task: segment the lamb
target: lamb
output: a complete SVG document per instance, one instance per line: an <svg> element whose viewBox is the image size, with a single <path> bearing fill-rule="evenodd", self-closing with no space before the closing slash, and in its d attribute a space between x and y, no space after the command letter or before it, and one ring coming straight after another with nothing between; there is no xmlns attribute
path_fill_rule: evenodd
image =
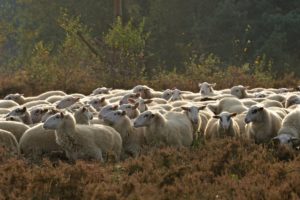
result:
<svg viewBox="0 0 300 200"><path fill-rule="evenodd" d="M231 95L235 96L240 99L247 98L254 98L255 96L251 94L248 94L246 90L248 88L241 85L237 85L239 86L233 86L231 89Z"/></svg>
<svg viewBox="0 0 300 200"><path fill-rule="evenodd" d="M62 99L60 101L56 102L56 108L59 109L63 109L71 106L80 100L80 98L78 97L74 97L70 95L66 96Z"/></svg>
<svg viewBox="0 0 300 200"><path fill-rule="evenodd" d="M76 121L77 124L85 124L89 125L91 120L93 119L93 115L89 110L87 107L83 106L81 107L77 110L74 113L74 117Z"/></svg>
<svg viewBox="0 0 300 200"><path fill-rule="evenodd" d="M146 127L146 131L145 136L147 144L151 146L163 146L168 145L166 146L183 147L187 147L191 145L193 140L193 128L189 119L184 114L180 113L170 112L163 116L163 115L158 112L154 112L150 110L148 110L139 115L134 122L134 127L138 128L139 127Z"/></svg>
<svg viewBox="0 0 300 200"><path fill-rule="evenodd" d="M42 123L40 123L28 129L22 136L19 143L21 153L22 153L25 158L34 163L39 163L41 162L43 157L50 157L53 152L57 153L58 151L62 155L64 154L63 151L62 147L57 144L55 138L55 134L54 130L45 130Z"/></svg>
<svg viewBox="0 0 300 200"><path fill-rule="evenodd" d="M140 113L138 109L139 103L134 104L136 105L128 104L124 104L119 107L119 109L126 112L127 116L131 119L133 119L137 117Z"/></svg>
<svg viewBox="0 0 300 200"><path fill-rule="evenodd" d="M218 115L213 116L208 122L207 126L205 130L205 137L206 139L223 138L227 136L231 137L235 137L239 138L240 136L240 129L238 123L232 118L238 114L236 113L223 112Z"/></svg>
<svg viewBox="0 0 300 200"><path fill-rule="evenodd" d="M210 84L206 82L202 82L204 83L199 83L198 85L200 89L199 93L204 96L213 96L217 95L214 90L213 87L217 86L216 85L216 83Z"/></svg>
<svg viewBox="0 0 300 200"><path fill-rule="evenodd" d="M56 141L65 151L68 158L72 161L79 159L94 159L103 162L103 154L111 152L114 154L116 160L119 160L122 148L122 140L120 134L112 128L107 126L99 125L90 126L88 125L76 125L75 118L69 113L64 114L61 112L54 115L47 119L43 125L43 128L53 130L55 130Z"/></svg>
<svg viewBox="0 0 300 200"><path fill-rule="evenodd" d="M24 132L28 129L29 129L29 126L19 122L9 121L0 121L0 129L2 129L10 132L16 137L17 141L19 141Z"/></svg>
<svg viewBox="0 0 300 200"><path fill-rule="evenodd" d="M36 100L44 100L51 96L56 95L65 96L66 94L64 92L60 91L50 91L43 93L37 96L31 97L27 97L25 98L23 94L16 93L14 94L10 94L8 95L3 99L8 100L12 100L16 102L21 105L27 102L33 101Z"/></svg>
<svg viewBox="0 0 300 200"><path fill-rule="evenodd" d="M104 119L104 122L112 126L115 130L119 132L122 138L123 144L123 153L121 154L125 154L121 157L127 157L125 156L129 155L135 158L138 156L142 147L145 142L145 137L144 128L134 128L132 122L127 115L125 111L117 110L106 114L103 119Z"/></svg>
<svg viewBox="0 0 300 200"><path fill-rule="evenodd" d="M12 100L0 100L0 108L10 108L14 107L19 106L19 104Z"/></svg>
<svg viewBox="0 0 300 200"><path fill-rule="evenodd" d="M274 137L272 140L281 144L287 144L291 146L293 146L293 142L295 141L299 141L300 139L300 109L295 109L295 110L291 112L283 119L281 128L280 128L278 132L278 136Z"/></svg>
<svg viewBox="0 0 300 200"><path fill-rule="evenodd" d="M239 114L244 112L248 110L248 108L244 106L242 102L238 99L233 97L227 97L222 99L216 104L208 104L207 106L211 111L217 115L224 111L231 112L229 113L233 113L235 112Z"/></svg>
<svg viewBox="0 0 300 200"><path fill-rule="evenodd" d="M32 124L32 121L30 113L27 109L26 107L20 107L16 108L6 115L6 117L15 116L19 117L22 121L24 123L28 125Z"/></svg>
<svg viewBox="0 0 300 200"><path fill-rule="evenodd" d="M245 118L245 123L247 124L246 129L247 138L254 139L256 143L260 144L261 143L268 143L272 138L276 136L281 126L281 123L282 119L275 113L265 108L261 105L255 105L250 107Z"/></svg>
<svg viewBox="0 0 300 200"><path fill-rule="evenodd" d="M10 156L18 156L19 154L19 150L18 143L15 137L11 132L4 130L0 129L0 146L5 148L6 150L6 154Z"/></svg>

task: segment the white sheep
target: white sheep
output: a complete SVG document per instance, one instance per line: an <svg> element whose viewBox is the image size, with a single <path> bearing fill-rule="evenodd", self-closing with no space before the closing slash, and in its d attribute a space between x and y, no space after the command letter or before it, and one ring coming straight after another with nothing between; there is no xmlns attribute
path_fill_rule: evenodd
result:
<svg viewBox="0 0 300 200"><path fill-rule="evenodd" d="M137 117L140 113L140 111L138 109L139 103L135 103L135 105L129 104L123 104L118 108L121 110L126 112L127 116L131 119L133 119Z"/></svg>
<svg viewBox="0 0 300 200"><path fill-rule="evenodd" d="M235 96L240 99L247 98L254 98L255 96L251 94L248 94L247 91L246 91L248 87L245 87L241 85L237 85L239 86L233 86L231 89L231 95Z"/></svg>
<svg viewBox="0 0 300 200"><path fill-rule="evenodd" d="M19 117L22 121L24 123L28 125L32 124L32 120L30 112L28 111L26 107L19 107L14 109L6 115L6 117L15 116Z"/></svg>
<svg viewBox="0 0 300 200"><path fill-rule="evenodd" d="M145 85L138 85L136 86L132 89L133 94L134 93L139 93L141 98L146 99L154 98L154 97L158 98L162 98L163 94L163 93L159 91L155 91L151 88Z"/></svg>
<svg viewBox="0 0 300 200"><path fill-rule="evenodd" d="M49 97L55 95L65 96L66 94L64 92L60 91L48 91L46 92L41 94L37 96L29 97L24 97L24 95L22 94L17 93L13 94L6 95L4 99L7 100L12 100L16 102L21 105L21 104L25 104L24 103L36 100L45 100Z"/></svg>
<svg viewBox="0 0 300 200"><path fill-rule="evenodd" d="M128 100L129 99L136 99L140 97L140 94L138 93L131 93L124 95L121 99L119 103L120 105L129 103Z"/></svg>
<svg viewBox="0 0 300 200"><path fill-rule="evenodd" d="M51 96L46 99L45 100L52 104L61 100L65 97L64 96L54 95L55 96Z"/></svg>
<svg viewBox="0 0 300 200"><path fill-rule="evenodd" d="M175 88L173 91L172 95L169 101L169 102L183 100L182 92L178 89Z"/></svg>
<svg viewBox="0 0 300 200"><path fill-rule="evenodd" d="M134 122L134 127L138 128L139 127L146 127L146 131L145 135L147 144L151 146L164 146L187 147L191 145L193 140L193 128L189 119L185 115L181 113L169 112L164 116L158 112L154 112L150 110L148 110L139 115L137 119Z"/></svg>
<svg viewBox="0 0 300 200"><path fill-rule="evenodd" d="M93 90L92 95L105 94L110 94L110 92L112 89L113 88L100 87L102 88L97 88Z"/></svg>
<svg viewBox="0 0 300 200"><path fill-rule="evenodd" d="M218 115L214 115L208 122L205 131L205 137L206 139L223 138L228 136L231 137L235 137L239 138L240 136L240 129L238 123L232 118L238 114L236 113L223 112Z"/></svg>
<svg viewBox="0 0 300 200"><path fill-rule="evenodd" d="M92 107L98 111L100 111L102 107L106 106L107 104L108 106L108 102L105 97L99 98L95 97L97 98L93 98L89 101L87 103L92 106Z"/></svg>
<svg viewBox="0 0 300 200"><path fill-rule="evenodd" d="M48 112L48 108L46 107L40 106L36 106L38 107L33 107L30 109L29 110L29 111L31 118L32 123L35 124L41 122L42 119L44 115Z"/></svg>
<svg viewBox="0 0 300 200"><path fill-rule="evenodd" d="M100 111L98 115L98 119L102 120L104 115L105 115L110 112L118 109L120 107L117 105L110 104L105 106L100 110Z"/></svg>
<svg viewBox="0 0 300 200"><path fill-rule="evenodd" d="M10 108L15 107L20 105L16 102L12 100L0 100L0 108Z"/></svg>
<svg viewBox="0 0 300 200"><path fill-rule="evenodd" d="M233 97L227 97L222 99L218 102L213 104L208 104L207 106L212 112L216 114L220 114L221 112L226 111L231 113L235 113L235 112L239 114L244 112L248 110L248 108L244 106L242 102L238 99Z"/></svg>
<svg viewBox="0 0 300 200"><path fill-rule="evenodd" d="M83 106L81 107L74 112L74 117L75 119L77 124L85 124L89 125L91 120L93 119L93 113L89 111L89 109L85 106Z"/></svg>
<svg viewBox="0 0 300 200"><path fill-rule="evenodd" d="M295 94L293 95L291 95L286 99L285 104L285 108L289 108L291 106L296 104L300 104L300 96Z"/></svg>
<svg viewBox="0 0 300 200"><path fill-rule="evenodd" d="M291 112L283 119L281 128L280 128L278 132L278 136L277 136L272 139L273 141L277 141L281 144L287 144L291 146L293 146L293 141L298 140L300 139L300 109L295 109L295 110Z"/></svg>
<svg viewBox="0 0 300 200"><path fill-rule="evenodd" d="M56 108L58 109L62 109L67 108L71 106L80 100L80 98L78 97L74 97L71 95L67 95L69 96L66 96L62 99L59 101L54 104L56 104Z"/></svg>
<svg viewBox="0 0 300 200"><path fill-rule="evenodd" d="M24 157L32 162L37 163L41 161L43 157L47 157L51 156L51 153L56 152L60 152L63 156L63 151L62 147L57 144L55 138L55 134L54 130L47 130L43 128L43 124L41 123L40 123L28 129L21 137L19 142L20 150Z"/></svg>
<svg viewBox="0 0 300 200"><path fill-rule="evenodd" d="M80 159L94 159L103 162L103 154L110 152L114 154L116 160L119 160L122 148L122 140L120 134L112 128L107 126L99 125L95 125L91 126L87 125L77 125L73 116L69 113L63 114L62 112L54 115L47 119L43 125L45 129L55 130L56 142L64 149L66 153L68 158L73 161Z"/></svg>
<svg viewBox="0 0 300 200"><path fill-rule="evenodd" d="M276 136L281 126L281 123L282 119L275 113L265 108L261 105L255 105L251 107L250 107L245 118L245 123L247 124L246 129L247 138L254 139L256 143L266 143L270 142L271 139Z"/></svg>
<svg viewBox="0 0 300 200"><path fill-rule="evenodd" d="M19 150L18 143L14 135L10 132L6 130L0 129L0 147L4 147L6 151L6 155L14 156L18 156L19 154Z"/></svg>
<svg viewBox="0 0 300 200"><path fill-rule="evenodd" d="M167 90L164 90L162 94L162 98L168 101L169 99L170 101L170 97L171 98L173 94L173 90L169 89L165 89Z"/></svg>
<svg viewBox="0 0 300 200"><path fill-rule="evenodd" d="M203 111L206 107L207 106L196 106L192 105L194 106L183 106L182 105L181 110L182 108L184 115L185 113L191 122L193 127L193 138L194 142L199 137L198 133L199 131L201 135L203 135L209 118L204 112L200 112L199 114L199 111Z"/></svg>
<svg viewBox="0 0 300 200"><path fill-rule="evenodd" d="M210 84L206 82L202 82L204 83L199 83L198 85L200 89L199 93L204 96L213 96L217 95L214 90L213 87L217 86L216 85L216 83Z"/></svg>
<svg viewBox="0 0 300 200"><path fill-rule="evenodd" d="M127 115L125 111L117 110L106 114L103 119L104 119L104 122L112 126L115 130L119 132L122 138L123 146L123 154L125 154L121 157L128 155L135 157L137 157L139 154L142 147L145 142L145 137L144 128L134 128L132 122Z"/></svg>
<svg viewBox="0 0 300 200"><path fill-rule="evenodd" d="M29 126L24 124L20 122L10 121L0 121L0 129L2 129L10 132L16 137L17 141L19 141L24 132L28 129L29 129Z"/></svg>

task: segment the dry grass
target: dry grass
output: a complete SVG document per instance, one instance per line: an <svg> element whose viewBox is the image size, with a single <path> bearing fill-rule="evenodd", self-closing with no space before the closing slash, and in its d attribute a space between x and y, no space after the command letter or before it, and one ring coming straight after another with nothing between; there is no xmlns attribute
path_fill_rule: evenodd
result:
<svg viewBox="0 0 300 200"><path fill-rule="evenodd" d="M273 150L244 141L228 140L226 139L199 145L190 149L180 149L168 148L146 151L137 159L130 159L120 163L110 163L103 164L92 162L79 161L73 165L62 163L54 164L45 160L41 166L32 166L21 160L11 159L7 160L3 159L0 164L0 199L130 199L249 199L300 199L300 154L285 149Z"/></svg>

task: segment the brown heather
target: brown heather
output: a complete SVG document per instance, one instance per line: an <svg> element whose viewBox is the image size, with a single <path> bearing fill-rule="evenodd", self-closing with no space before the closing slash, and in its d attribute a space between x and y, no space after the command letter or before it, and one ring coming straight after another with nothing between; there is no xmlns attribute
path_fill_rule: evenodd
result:
<svg viewBox="0 0 300 200"><path fill-rule="evenodd" d="M104 164L94 162L78 161L73 165L61 162L53 163L45 160L41 166L31 165L22 160L1 158L0 169L0 199L100 199L104 200L127 199L153 199L157 200L162 199L166 200L181 199L294 199L300 199L300 159L299 152L291 151L283 147L275 150L243 141L225 139L218 141L195 145L189 149L185 148L181 149L168 148L158 149L146 149L138 159L131 159L118 163L109 162Z"/></svg>

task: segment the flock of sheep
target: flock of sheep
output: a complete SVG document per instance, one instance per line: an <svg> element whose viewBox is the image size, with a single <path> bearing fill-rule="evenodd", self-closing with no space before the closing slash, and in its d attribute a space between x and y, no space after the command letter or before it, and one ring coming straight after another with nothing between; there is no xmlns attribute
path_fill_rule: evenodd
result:
<svg viewBox="0 0 300 200"><path fill-rule="evenodd" d="M0 101L0 145L6 148L9 154L21 156L33 162L39 162L45 157L64 156L72 162L78 159L106 161L109 155L113 156L116 161L138 156L144 146L157 147L167 146L180 147L188 147L198 140L208 140L227 137L247 138L259 144L267 144L271 142L299 148L300 138L300 92L285 88L275 89L255 88L251 90L241 85L226 89L217 91L212 88L216 85L205 82L199 84L200 92L195 93L174 88L163 91L156 91L144 85L135 86L132 90L111 89L103 87L95 89L90 95L86 96L82 94L67 94L61 91L49 91L34 97L25 97L21 94L9 94Z"/></svg>

